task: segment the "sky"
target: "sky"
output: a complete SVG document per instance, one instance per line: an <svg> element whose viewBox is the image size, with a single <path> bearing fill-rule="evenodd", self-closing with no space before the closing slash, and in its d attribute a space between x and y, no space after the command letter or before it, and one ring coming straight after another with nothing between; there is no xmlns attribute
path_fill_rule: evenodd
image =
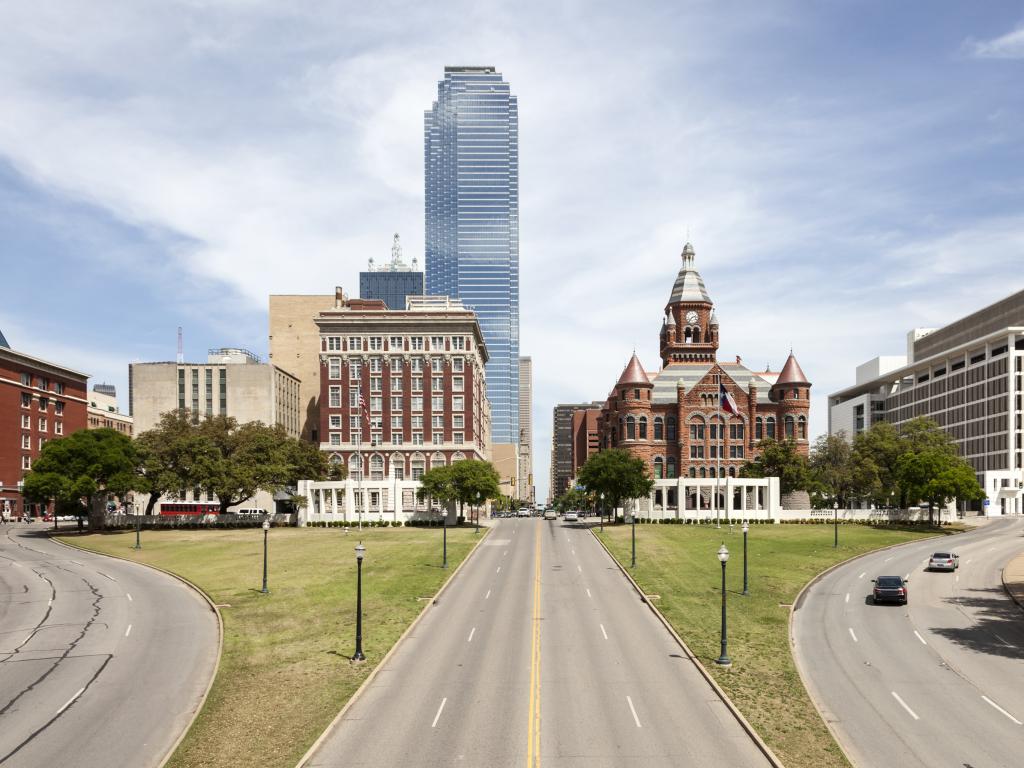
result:
<svg viewBox="0 0 1024 768"><path fill-rule="evenodd" d="M488 2L345 2L52 0L0 4L0 328L15 349L90 373L94 382L114 382L126 410L128 362L174 359L177 327L183 327L186 358L203 360L209 347L242 346L266 355L269 293L329 293L339 284L354 296L368 259L387 260L393 233L401 233L406 258L424 256L422 112L430 107L445 65L494 65L512 86L520 107L520 208L521 352L534 360L535 479L540 500L546 497L553 405L604 398L635 348L648 370L657 370L660 321L688 237L720 319L720 358L778 370L791 347L812 383L811 436L827 431L826 394L853 383L855 365L881 354L903 354L909 328L940 326L1024 287L1024 2L875 1Z"/></svg>

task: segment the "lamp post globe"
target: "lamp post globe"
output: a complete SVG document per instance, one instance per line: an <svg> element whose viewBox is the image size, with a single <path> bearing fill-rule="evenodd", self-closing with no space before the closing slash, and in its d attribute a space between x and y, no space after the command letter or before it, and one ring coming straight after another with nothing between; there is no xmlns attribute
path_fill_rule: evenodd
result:
<svg viewBox="0 0 1024 768"><path fill-rule="evenodd" d="M742 526L743 540L743 595L749 595L748 582L747 551L747 537L749 529L748 521L744 521Z"/></svg>
<svg viewBox="0 0 1024 768"><path fill-rule="evenodd" d="M731 666L731 660L728 656L727 651L726 586L726 564L730 556L727 548L723 543L717 553L717 556L722 566L722 603L721 626L721 642L720 655L714 662L720 666L726 667Z"/></svg>
<svg viewBox="0 0 1024 768"><path fill-rule="evenodd" d="M355 548L355 552L357 564L357 595L356 628L356 643L355 652L352 658L353 661L365 661L365 657L362 649L362 621L361 598L361 568L366 550L361 541Z"/></svg>
<svg viewBox="0 0 1024 768"><path fill-rule="evenodd" d="M838 514L839 504L837 500L833 505L834 513L834 548L837 548L838 544Z"/></svg>

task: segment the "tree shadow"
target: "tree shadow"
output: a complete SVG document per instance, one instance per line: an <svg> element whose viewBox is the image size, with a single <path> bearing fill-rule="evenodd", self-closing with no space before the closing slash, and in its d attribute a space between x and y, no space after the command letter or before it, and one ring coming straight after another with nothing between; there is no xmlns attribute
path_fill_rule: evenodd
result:
<svg viewBox="0 0 1024 768"><path fill-rule="evenodd" d="M930 631L951 641L964 648L985 654L1015 659L1024 659L1024 646L1021 642L1021 631L1024 626L1024 617L1019 607L1008 598L1000 586L981 589L967 590L962 596L947 598L943 602L975 609L974 621L970 626L961 628L933 627Z"/></svg>

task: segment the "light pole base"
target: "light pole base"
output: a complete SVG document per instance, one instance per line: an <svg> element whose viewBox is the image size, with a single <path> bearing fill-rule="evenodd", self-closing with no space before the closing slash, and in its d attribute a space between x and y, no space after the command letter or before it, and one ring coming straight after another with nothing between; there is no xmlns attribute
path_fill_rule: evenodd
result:
<svg viewBox="0 0 1024 768"><path fill-rule="evenodd" d="M745 589L741 593L741 595L745 596L749 596L749 591Z"/></svg>
<svg viewBox="0 0 1024 768"><path fill-rule="evenodd" d="M358 652L351 657L351 662L364 662L366 661L365 657L362 652Z"/></svg>
<svg viewBox="0 0 1024 768"><path fill-rule="evenodd" d="M726 656L722 656L715 659L715 664L723 668L728 668L732 666L732 662L730 658Z"/></svg>
<svg viewBox="0 0 1024 768"><path fill-rule="evenodd" d="M263 588L265 589L261 589L260 592L262 594L270 594L270 593L269 589Z"/></svg>

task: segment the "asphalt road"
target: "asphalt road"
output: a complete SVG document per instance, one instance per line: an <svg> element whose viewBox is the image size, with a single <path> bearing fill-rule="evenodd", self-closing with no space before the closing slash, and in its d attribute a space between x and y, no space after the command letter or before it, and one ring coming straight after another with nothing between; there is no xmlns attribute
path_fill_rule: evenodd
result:
<svg viewBox="0 0 1024 768"><path fill-rule="evenodd" d="M445 593L402 644L305 765L312 766L543 766L602 768L678 766L741 768L769 763L629 585L589 531L577 525L533 519L500 520Z"/></svg>
<svg viewBox="0 0 1024 768"><path fill-rule="evenodd" d="M793 628L796 659L815 699L857 768L921 767L1020 768L1024 760L1024 614L1005 594L1000 582L1000 568L1024 548L1024 519L997 520L973 532L904 546L860 558L833 571L810 588L795 612ZM872 579L880 575L910 575L908 606L871 604ZM951 550L961 555L958 573L924 571L930 553Z"/></svg>
<svg viewBox="0 0 1024 768"><path fill-rule="evenodd" d="M67 548L46 539L39 524L0 526L0 766L8 767L71 766L78 768L129 766L141 768L157 765L189 723L215 669L218 631L215 616L203 598L173 578L141 566Z"/></svg>

